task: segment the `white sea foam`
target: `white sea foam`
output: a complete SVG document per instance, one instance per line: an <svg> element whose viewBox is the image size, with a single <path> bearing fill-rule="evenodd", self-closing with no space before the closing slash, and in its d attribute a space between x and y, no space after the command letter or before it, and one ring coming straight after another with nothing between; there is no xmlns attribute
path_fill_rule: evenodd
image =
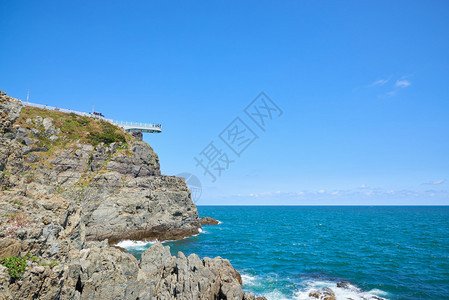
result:
<svg viewBox="0 0 449 300"><path fill-rule="evenodd" d="M150 245L154 244L158 242L158 240L150 241L139 241L125 240L116 244L116 246L129 250L146 250L148 245ZM203 233L207 233L208 232L200 228L198 228L198 234L193 235L186 237L182 238L185 239L189 239L187 238L198 236L198 235ZM161 242L161 243L172 242L177 240L166 240Z"/></svg>
<svg viewBox="0 0 449 300"><path fill-rule="evenodd" d="M337 300L342 299L367 300L376 299L375 296L384 297L388 295L386 292L376 289L366 292L361 290L357 287L349 283L347 288L337 287L337 283L331 281L313 280L309 280L302 283L302 288L295 293L294 299L298 300L311 299L308 295L312 292L325 287L329 288L335 293L335 297Z"/></svg>
<svg viewBox="0 0 449 300"><path fill-rule="evenodd" d="M269 300L292 300L289 298L281 292L275 289L275 290L269 293L265 293L263 296Z"/></svg>
<svg viewBox="0 0 449 300"><path fill-rule="evenodd" d="M245 274L242 273L241 276L242 280L242 284L248 286L253 286L257 285L257 279L256 277L251 275Z"/></svg>
<svg viewBox="0 0 449 300"><path fill-rule="evenodd" d="M153 241L136 241L128 240L124 240L116 244L116 246L129 250L144 250L148 248L148 245L156 244L157 240Z"/></svg>

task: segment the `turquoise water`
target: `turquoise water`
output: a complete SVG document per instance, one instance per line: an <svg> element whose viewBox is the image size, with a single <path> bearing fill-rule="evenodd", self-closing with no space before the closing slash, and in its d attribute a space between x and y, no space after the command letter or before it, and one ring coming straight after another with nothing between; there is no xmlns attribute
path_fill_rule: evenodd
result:
<svg viewBox="0 0 449 300"><path fill-rule="evenodd" d="M335 291L338 299L364 299L375 295L390 299L440 299L449 297L449 207L260 207L198 206L199 216L208 216L221 220L221 224L214 226L204 226L201 234L183 240L163 243L170 246L174 256L179 250L187 254L196 253L201 257L212 257L219 256L229 259L234 266L243 276L244 289L265 296L269 299L307 299L308 292L318 287L328 286ZM128 245L129 252L139 256L150 244L134 244ZM336 288L336 283L342 280L349 280L353 285L352 290Z"/></svg>

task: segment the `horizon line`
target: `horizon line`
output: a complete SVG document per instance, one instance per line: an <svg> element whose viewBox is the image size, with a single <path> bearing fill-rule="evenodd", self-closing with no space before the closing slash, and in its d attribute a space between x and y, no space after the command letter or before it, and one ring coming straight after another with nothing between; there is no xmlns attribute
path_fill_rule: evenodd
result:
<svg viewBox="0 0 449 300"><path fill-rule="evenodd" d="M406 205L399 205L401 204L393 205L387 205L389 204L381 205L376 204L370 205L361 205L339 204L335 205L329 204L324 205L316 204L312 205L312 204L308 205L302 204L285 204L287 205L279 204L256 205L236 204L225 205L221 204L220 205L216 204L194 204L197 206L242 206L242 207L246 206L250 207L251 206L261 207L266 206L281 206L279 207L286 206L318 206L327 207L331 206L336 207L343 207L341 206L350 207L449 207L449 204L428 204Z"/></svg>

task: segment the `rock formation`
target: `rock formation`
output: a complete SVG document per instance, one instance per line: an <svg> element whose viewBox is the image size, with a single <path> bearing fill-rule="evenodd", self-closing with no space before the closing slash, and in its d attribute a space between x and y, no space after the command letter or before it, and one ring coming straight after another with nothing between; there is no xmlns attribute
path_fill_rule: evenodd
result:
<svg viewBox="0 0 449 300"><path fill-rule="evenodd" d="M143 140L143 133L138 131L136 132L131 132L132 136L137 139L139 140Z"/></svg>
<svg viewBox="0 0 449 300"><path fill-rule="evenodd" d="M196 208L190 198L190 192L182 178L161 175L158 157L147 143L135 139L130 135L123 132L109 134L109 131L121 130L106 122L76 115L28 107L24 107L19 119L20 102L2 95L2 128L4 139L0 156L0 172L7 168L7 173L3 172L0 179L3 187L20 187L48 194L57 194L67 199L76 201L83 209L84 220L87 227L86 235L88 240L97 240L107 238L113 241L124 239L178 239L197 233L200 226ZM99 130L98 136L109 143L98 142L91 138L94 130ZM109 136L121 138L115 141ZM86 136L88 130L92 131Z"/></svg>
<svg viewBox="0 0 449 300"><path fill-rule="evenodd" d="M242 292L240 276L227 260L220 258L200 258L193 254L186 258L181 252L175 257L171 256L168 248L156 243L143 254L140 260L109 245L108 240L133 239L175 239L197 233L200 225L196 208L190 198L190 192L182 178L161 175L157 156L149 145L105 122L71 114L22 107L20 102L0 92L0 223L0 299L255 299L254 295Z"/></svg>
<svg viewBox="0 0 449 300"><path fill-rule="evenodd" d="M209 217L203 217L199 219L201 225L218 225L220 222L217 220L213 218Z"/></svg>
<svg viewBox="0 0 449 300"><path fill-rule="evenodd" d="M318 290L310 292L309 295L310 298L313 298L325 300L336 300L335 293L329 288L325 287Z"/></svg>

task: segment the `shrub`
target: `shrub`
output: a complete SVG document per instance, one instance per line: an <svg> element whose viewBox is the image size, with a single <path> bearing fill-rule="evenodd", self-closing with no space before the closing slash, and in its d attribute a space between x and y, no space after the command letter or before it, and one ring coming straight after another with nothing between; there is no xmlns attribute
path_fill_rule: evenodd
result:
<svg viewBox="0 0 449 300"><path fill-rule="evenodd" d="M9 258L4 258L1 260L1 264L6 267L7 267L9 271L9 275L10 275L12 279L20 278L23 273L24 273L26 266L26 260L25 258L15 257L7 257Z"/></svg>
<svg viewBox="0 0 449 300"><path fill-rule="evenodd" d="M104 143L106 145L116 142L125 142L126 140L124 136L124 135L116 133L117 132L105 132L103 133L90 133L88 137L93 145L96 145L100 143Z"/></svg>
<svg viewBox="0 0 449 300"><path fill-rule="evenodd" d="M124 143L126 142L126 138L123 132L121 132L113 125L105 121L101 120L100 123L101 130L97 132L90 132L88 135L88 139L90 140L91 144L96 145L100 143L103 143L107 145L115 142L117 143L121 142Z"/></svg>

